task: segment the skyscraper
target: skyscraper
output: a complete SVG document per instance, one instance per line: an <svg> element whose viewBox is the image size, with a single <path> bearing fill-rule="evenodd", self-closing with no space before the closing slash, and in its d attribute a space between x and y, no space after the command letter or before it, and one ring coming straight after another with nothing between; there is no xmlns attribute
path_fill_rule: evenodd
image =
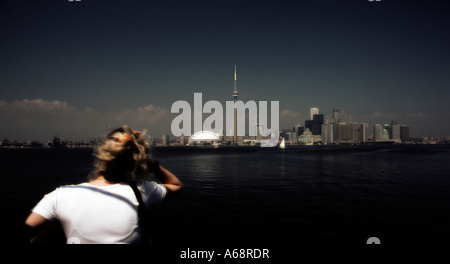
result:
<svg viewBox="0 0 450 264"><path fill-rule="evenodd" d="M406 143L409 142L409 126L405 125L401 125L400 130L400 135L401 141L402 143Z"/></svg>
<svg viewBox="0 0 450 264"><path fill-rule="evenodd" d="M321 129L322 125L324 122L323 114L316 114L313 116L312 123L312 129L311 131L313 135L321 135Z"/></svg>
<svg viewBox="0 0 450 264"><path fill-rule="evenodd" d="M389 124L384 124L384 126L382 132L383 140L385 141L389 141L387 140L391 139L391 126L390 128Z"/></svg>
<svg viewBox="0 0 450 264"><path fill-rule="evenodd" d="M391 139L396 143L401 143L401 137L400 124L394 121L392 121L391 124Z"/></svg>
<svg viewBox="0 0 450 264"><path fill-rule="evenodd" d="M375 142L379 141L383 141L383 128L380 124L376 124L374 127L374 140Z"/></svg>
<svg viewBox="0 0 450 264"><path fill-rule="evenodd" d="M313 120L305 120L305 130L308 129L311 131L312 131L312 126Z"/></svg>
<svg viewBox="0 0 450 264"><path fill-rule="evenodd" d="M309 120L305 120L305 130L308 129L312 132L313 135L321 135L322 123L323 125L324 121L323 114L319 114L319 109L315 107L314 107L310 109L310 115L311 119Z"/></svg>
<svg viewBox="0 0 450 264"><path fill-rule="evenodd" d="M299 136L302 135L304 131L304 127L302 125L298 124L295 126L295 130L294 131L298 137Z"/></svg>
<svg viewBox="0 0 450 264"><path fill-rule="evenodd" d="M337 124L339 121L339 117L340 113L338 109L334 109L333 112L332 117L335 121Z"/></svg>
<svg viewBox="0 0 450 264"><path fill-rule="evenodd" d="M336 143L344 143L344 144L348 143L353 144L358 143L359 139L358 127L358 123L354 122L340 122L342 123L337 123L335 127L335 133Z"/></svg>
<svg viewBox="0 0 450 264"><path fill-rule="evenodd" d="M310 109L310 120L313 120L314 119L314 115L318 115L319 113L319 109L315 107L314 107Z"/></svg>
<svg viewBox="0 0 450 264"><path fill-rule="evenodd" d="M338 110L340 109L334 109L333 111L332 118L335 120L336 124L339 123L352 122L352 119L350 115L345 114L344 109Z"/></svg>
<svg viewBox="0 0 450 264"><path fill-rule="evenodd" d="M368 124L366 123L361 123L360 126L359 130L360 136L359 140L361 144L367 143L368 139Z"/></svg>
<svg viewBox="0 0 450 264"><path fill-rule="evenodd" d="M332 120L326 120L324 124L321 125L321 131L322 143L325 144L334 144L334 139L335 135L334 131L335 127L334 119L330 119Z"/></svg>

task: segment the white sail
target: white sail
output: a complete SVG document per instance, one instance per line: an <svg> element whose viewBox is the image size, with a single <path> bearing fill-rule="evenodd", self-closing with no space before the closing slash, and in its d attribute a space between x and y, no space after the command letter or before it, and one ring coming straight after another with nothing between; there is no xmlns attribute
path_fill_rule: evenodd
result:
<svg viewBox="0 0 450 264"><path fill-rule="evenodd" d="M285 149L285 139L283 138L280 144L280 148L283 149Z"/></svg>

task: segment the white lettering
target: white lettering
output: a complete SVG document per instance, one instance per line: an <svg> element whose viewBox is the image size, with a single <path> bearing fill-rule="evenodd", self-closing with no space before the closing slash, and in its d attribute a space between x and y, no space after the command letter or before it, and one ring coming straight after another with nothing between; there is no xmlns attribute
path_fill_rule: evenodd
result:
<svg viewBox="0 0 450 264"><path fill-rule="evenodd" d="M189 248L185 251L181 251L180 258L185 259L208 259L208 261L211 261L214 255L214 251L205 251L199 250L201 251L190 250L190 248Z"/></svg>
<svg viewBox="0 0 450 264"><path fill-rule="evenodd" d="M235 131L234 122L236 123L237 136L241 137L246 135L246 120L248 120L248 132L249 136L258 136L256 128L258 128L259 134L266 138L261 140L261 147L272 147L276 146L278 142L279 124L279 101L270 101L271 114L268 120L268 106L267 101L259 101L259 114L256 101L249 101L245 103L239 100L235 103L232 101L226 101L225 117L226 133L224 133L223 118L223 108L220 102L212 100L205 103L203 108L202 93L194 93L193 123L194 133L204 130L210 131L219 135L234 136ZM180 136L183 134L186 136L191 136L191 108L188 102L181 100L174 102L171 108L171 113L181 113L173 119L171 125L171 131L174 136ZM207 117L202 124L203 113L212 114ZM248 116L246 119L246 110L248 110ZM234 115L236 110L236 116Z"/></svg>

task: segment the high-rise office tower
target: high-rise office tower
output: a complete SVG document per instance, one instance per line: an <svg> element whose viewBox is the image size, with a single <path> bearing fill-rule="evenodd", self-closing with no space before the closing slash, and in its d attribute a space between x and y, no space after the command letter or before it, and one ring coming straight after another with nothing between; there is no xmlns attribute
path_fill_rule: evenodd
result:
<svg viewBox="0 0 450 264"><path fill-rule="evenodd" d="M359 142L358 123L354 122L341 122L336 124L335 129L335 135L336 143L349 143L353 144Z"/></svg>
<svg viewBox="0 0 450 264"><path fill-rule="evenodd" d="M295 131L294 131L298 137L299 136L302 135L304 131L304 127L302 125L298 124L295 126Z"/></svg>
<svg viewBox="0 0 450 264"><path fill-rule="evenodd" d="M313 120L305 120L305 130L308 129L310 130L308 131L312 131L312 128Z"/></svg>
<svg viewBox="0 0 450 264"><path fill-rule="evenodd" d="M322 125L324 122L323 114L316 114L313 116L312 123L312 129L311 131L313 135L321 135L321 129Z"/></svg>
<svg viewBox="0 0 450 264"><path fill-rule="evenodd" d="M360 143L367 143L368 139L368 124L366 123L361 123L360 126L359 130L360 134L360 139L359 137Z"/></svg>
<svg viewBox="0 0 450 264"><path fill-rule="evenodd" d="M310 120L305 120L305 130L308 129L312 132L313 135L321 135L321 131L322 125L324 122L323 114L319 114L319 109L315 107L314 107L310 109Z"/></svg>
<svg viewBox="0 0 450 264"><path fill-rule="evenodd" d="M332 118L336 121L334 122L339 123L352 122L352 117L349 115L345 114L344 109L338 110L340 109L334 109L333 111Z"/></svg>
<svg viewBox="0 0 450 264"><path fill-rule="evenodd" d="M324 124L321 125L321 131L322 143L325 144L334 144L335 133L334 132L335 126L334 119L330 119L332 120L326 120Z"/></svg>
<svg viewBox="0 0 450 264"><path fill-rule="evenodd" d="M340 120L339 119L339 110L338 109L334 109L333 111L332 118L336 121Z"/></svg>
<svg viewBox="0 0 450 264"><path fill-rule="evenodd" d="M400 129L400 133L401 141L402 143L406 143L409 142L410 135L409 134L409 126L405 125L401 125Z"/></svg>
<svg viewBox="0 0 450 264"><path fill-rule="evenodd" d="M315 107L314 107L310 109L310 120L313 120L314 116L314 115L318 115L319 113L319 109Z"/></svg>
<svg viewBox="0 0 450 264"><path fill-rule="evenodd" d="M376 124L374 127L374 139L375 143L377 141L382 141L383 139L383 128L380 124Z"/></svg>
<svg viewBox="0 0 450 264"><path fill-rule="evenodd" d="M327 132L328 119L323 125L322 123L321 133L322 131L321 135L322 143L325 144L329 144L329 140Z"/></svg>
<svg viewBox="0 0 450 264"><path fill-rule="evenodd" d="M391 139L391 126L390 128L389 124L384 124L383 129L382 136L383 134L383 140L385 141L389 141L387 140Z"/></svg>
<svg viewBox="0 0 450 264"><path fill-rule="evenodd" d="M391 139L395 141L393 142L400 143L401 141L401 137L400 124L394 121L392 121L391 124Z"/></svg>

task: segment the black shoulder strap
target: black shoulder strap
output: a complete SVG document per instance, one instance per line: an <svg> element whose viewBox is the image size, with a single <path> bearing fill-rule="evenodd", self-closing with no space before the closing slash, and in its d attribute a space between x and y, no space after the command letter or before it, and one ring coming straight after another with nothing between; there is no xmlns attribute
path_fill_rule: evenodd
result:
<svg viewBox="0 0 450 264"><path fill-rule="evenodd" d="M142 196L135 182L131 181L130 180L129 184L133 191L139 203L138 210L139 226L141 230L142 234L142 239L143 243L147 243L150 239L149 235L149 231L148 224L146 220L147 216L144 202L142 198Z"/></svg>

